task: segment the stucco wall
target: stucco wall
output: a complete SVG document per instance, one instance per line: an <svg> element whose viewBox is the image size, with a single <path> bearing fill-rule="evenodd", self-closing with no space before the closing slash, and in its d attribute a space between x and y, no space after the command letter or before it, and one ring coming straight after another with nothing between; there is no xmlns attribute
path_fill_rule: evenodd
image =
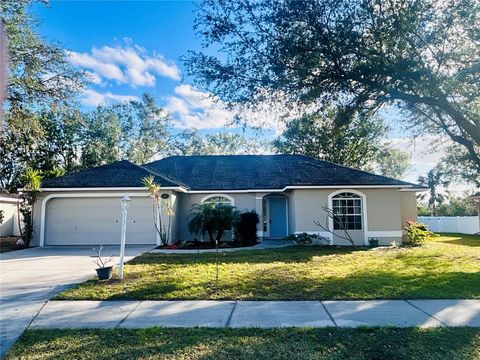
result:
<svg viewBox="0 0 480 360"><path fill-rule="evenodd" d="M0 211L3 211L4 218L3 220L3 224L0 224L0 236L10 236L14 235L14 229L16 229L16 225L15 222L17 218L16 216L17 208L16 203L4 202L0 202Z"/></svg>
<svg viewBox="0 0 480 360"><path fill-rule="evenodd" d="M365 230L367 230L367 238L372 237L379 238L380 244L386 244L394 240L400 243L401 237L402 224L408 218L416 218L416 201L414 192L400 192L399 189L394 188L390 189L356 189L366 195L367 213L367 225L363 231L349 231L356 244L363 245L365 240ZM290 232L321 232L325 231L315 225L313 221L318 220L322 225L326 225L326 216L321 206L328 204L328 195L339 189L300 189L292 191L289 197L294 219ZM334 244L347 244L347 241L334 236ZM343 232L338 232L338 234L343 234Z"/></svg>

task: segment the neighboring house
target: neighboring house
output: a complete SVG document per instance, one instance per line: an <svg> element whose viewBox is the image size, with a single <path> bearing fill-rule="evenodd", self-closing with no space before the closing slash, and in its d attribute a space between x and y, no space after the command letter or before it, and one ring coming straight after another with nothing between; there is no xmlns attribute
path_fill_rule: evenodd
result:
<svg viewBox="0 0 480 360"><path fill-rule="evenodd" d="M121 215L120 199L126 192L132 199L128 213L127 244L160 244L153 225L152 200L148 198L142 184L142 179L151 175L163 189L163 196L173 209L171 240L176 241L192 240L194 236L189 233L187 222L193 204L209 201L230 203L240 210L255 210L260 216L261 222L258 229L258 238L267 239L281 238L293 233L318 233L337 245L345 245L346 241L319 228L314 221L329 225L330 229L334 228L333 221L329 221L322 209L324 205L345 211L345 221L356 244L368 244L368 238L378 238L381 244L388 244L394 240L398 242L402 240L402 229L408 219L416 219L416 192L425 190L414 184L299 155L237 155L233 156L175 156L140 166L127 161L121 161L43 181L43 190L35 206L34 230L35 234L34 245L119 244ZM161 216L165 223L167 219L165 214Z"/></svg>
<svg viewBox="0 0 480 360"><path fill-rule="evenodd" d="M3 214L3 222L0 226L0 237L15 236L20 236L18 217L18 209L17 205L19 200L17 196L10 194L5 191L0 189L0 210Z"/></svg>

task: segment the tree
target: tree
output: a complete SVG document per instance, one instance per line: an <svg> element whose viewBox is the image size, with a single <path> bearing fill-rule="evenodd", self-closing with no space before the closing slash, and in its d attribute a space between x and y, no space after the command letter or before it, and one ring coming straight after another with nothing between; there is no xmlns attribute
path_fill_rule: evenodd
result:
<svg viewBox="0 0 480 360"><path fill-rule="evenodd" d="M467 151L475 166L480 172L480 84L478 80L478 69L480 65L480 26L480 3L475 0L449 1L423 0L407 1L359 0L306 0L302 1L246 0L232 2L212 0L204 0L196 18L195 30L203 39L204 48L215 47L215 55L191 51L185 60L188 75L195 77L197 84L230 104L264 104L267 100L272 104L286 98L284 105L289 107L298 103L313 106L332 101L341 104L348 111L355 109L374 111L383 106L394 105L402 108L411 124L426 130L444 134Z"/></svg>
<svg viewBox="0 0 480 360"><path fill-rule="evenodd" d="M169 154L174 155L222 155L245 154L256 154L261 152L263 143L253 138L250 139L240 134L226 133L207 134L203 136L199 133L197 129L187 129L172 137L171 146Z"/></svg>
<svg viewBox="0 0 480 360"><path fill-rule="evenodd" d="M475 201L471 198L471 194L465 193L462 195L456 195L452 193L448 193L444 196L443 201L436 206L436 216L477 216L478 214L477 207ZM420 202L417 206L419 216L433 216L432 210L428 208Z"/></svg>
<svg viewBox="0 0 480 360"><path fill-rule="evenodd" d="M34 208L34 204L38 197L41 191L41 187L42 175L40 171L32 169L27 169L21 178L23 189L19 197L23 200L20 204L20 213L22 214L23 224L21 227L21 233L26 247L29 247L31 241L33 236L34 228L33 230Z"/></svg>
<svg viewBox="0 0 480 360"><path fill-rule="evenodd" d="M36 32L36 21L28 12L31 2L27 0L20 1L0 1L0 16L5 25L9 54L9 76L7 86L4 120L5 125L0 136L0 183L2 187L14 187L18 185L20 174L24 173L28 167L37 168L43 167L47 162L48 152L45 148L45 144L52 144L52 135L48 132L52 129L45 124L50 112L58 112L71 106L76 95L83 86L84 82L83 73L73 68L70 64L64 49L57 45L43 40ZM52 164L47 164L47 167L40 170L48 171Z"/></svg>
<svg viewBox="0 0 480 360"><path fill-rule="evenodd" d="M477 187L480 187L480 172L476 170L475 164L467 152L460 145L453 144L447 148L445 156L439 161L445 169L445 175L451 182L456 181L471 184Z"/></svg>
<svg viewBox="0 0 480 360"><path fill-rule="evenodd" d="M172 218L175 215L173 210L168 199L162 199L161 192L161 187L154 180L154 176L150 176L143 179L143 185L153 202L153 215L154 225L157 233L160 238L162 245L167 246L170 242L170 238ZM166 228L161 219L162 212L165 212L168 218L168 223Z"/></svg>
<svg viewBox="0 0 480 360"><path fill-rule="evenodd" d="M168 127L171 121L169 116L164 109L158 106L151 95L144 94L141 100L135 100L107 106L100 106L90 113L85 115L85 124L82 136L83 142L81 160L82 167L88 167L100 165L122 159L127 159L136 163L145 163L149 161L155 156L167 151L170 134Z"/></svg>
<svg viewBox="0 0 480 360"><path fill-rule="evenodd" d="M448 180L445 179L445 174L443 170L439 168L434 168L429 171L426 176L420 176L418 179L418 184L428 187L428 193L421 194L419 198L423 200L428 197L428 206L432 211L432 215L435 216L437 215L436 208L437 204L444 202L444 196L438 192L438 186L448 186Z"/></svg>
<svg viewBox="0 0 480 360"><path fill-rule="evenodd" d="M405 174L411 167L411 155L407 152L397 149L392 148L387 145L385 145L383 149L378 153L376 160L375 168L378 173L382 175L394 178L402 178Z"/></svg>
<svg viewBox="0 0 480 360"><path fill-rule="evenodd" d="M358 115L350 119L340 116L334 109L330 110L312 115L305 115L288 123L285 131L272 143L278 153L299 154L317 158L342 165L363 169L368 169L382 148L381 139L388 130L380 118Z"/></svg>

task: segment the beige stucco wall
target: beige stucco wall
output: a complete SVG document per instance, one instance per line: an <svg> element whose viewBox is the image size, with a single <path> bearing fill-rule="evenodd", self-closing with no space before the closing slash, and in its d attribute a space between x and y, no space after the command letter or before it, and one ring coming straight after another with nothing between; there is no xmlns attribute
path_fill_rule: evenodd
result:
<svg viewBox="0 0 480 360"><path fill-rule="evenodd" d="M363 245L365 240L365 230L367 230L367 238L374 237L379 239L380 244L388 244L393 241L401 242L401 236L402 224L409 218L416 218L416 203L415 192L401 192L395 188L387 189L356 189L366 196L367 217L367 224L363 231L349 231L356 244ZM339 189L298 189L293 191L289 194L290 204L293 214L293 223L289 232L325 232L321 228L315 225L313 221L318 220L321 224L325 226L327 218L321 206L328 204L328 195ZM335 236L334 243L340 245L347 244L347 241ZM343 235L343 231L338 233Z"/></svg>
<svg viewBox="0 0 480 360"><path fill-rule="evenodd" d="M17 227L15 223L17 218L16 214L17 210L17 206L16 203L8 202L0 202L0 211L3 211L4 218L3 220L3 224L0 224L0 236L10 236L15 235L15 231L14 231Z"/></svg>

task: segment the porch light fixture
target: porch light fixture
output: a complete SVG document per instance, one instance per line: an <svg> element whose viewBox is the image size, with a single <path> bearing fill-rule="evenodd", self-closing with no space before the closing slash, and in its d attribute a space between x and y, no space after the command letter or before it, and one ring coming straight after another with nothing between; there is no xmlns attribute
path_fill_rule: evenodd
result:
<svg viewBox="0 0 480 360"><path fill-rule="evenodd" d="M123 280L124 258L126 235L127 214L129 206L130 201L131 201L128 195L129 194L124 194L120 201L121 202L122 216L121 240L120 253L120 257L119 270L118 277L120 281Z"/></svg>

